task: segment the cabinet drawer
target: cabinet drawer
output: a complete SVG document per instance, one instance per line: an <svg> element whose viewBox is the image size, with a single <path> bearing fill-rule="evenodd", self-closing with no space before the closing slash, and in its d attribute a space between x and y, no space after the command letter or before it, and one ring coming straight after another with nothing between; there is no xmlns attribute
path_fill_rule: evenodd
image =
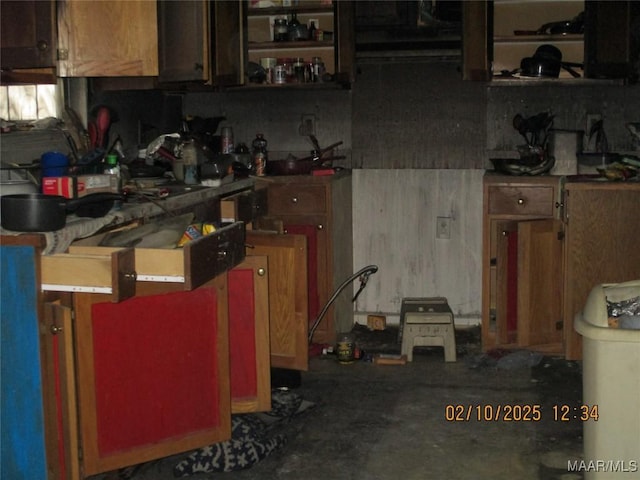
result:
<svg viewBox="0 0 640 480"><path fill-rule="evenodd" d="M267 211L267 200L266 189L262 188L249 192L243 192L224 198L220 201L221 221L241 221L247 223L251 223L258 217Z"/></svg>
<svg viewBox="0 0 640 480"><path fill-rule="evenodd" d="M182 248L170 249L135 248L135 270L138 281L184 283L184 290L192 290L242 262L245 257L245 225L241 221L222 228L206 236L188 242ZM110 247L73 245L68 249L71 254L94 254L114 251L118 248Z"/></svg>
<svg viewBox="0 0 640 480"><path fill-rule="evenodd" d="M491 215L524 215L548 217L553 217L555 210L555 190L553 186L490 186L488 189L488 213Z"/></svg>
<svg viewBox="0 0 640 480"><path fill-rule="evenodd" d="M107 251L84 251L50 255L42 255L41 260L41 279L42 289L48 291L87 292L110 294L113 302L118 302L134 296L136 290L135 256L133 248L112 248Z"/></svg>
<svg viewBox="0 0 640 480"><path fill-rule="evenodd" d="M317 185L298 185L273 185L268 187L268 210L270 215L279 214L296 214L325 213L327 209L326 190L325 186Z"/></svg>

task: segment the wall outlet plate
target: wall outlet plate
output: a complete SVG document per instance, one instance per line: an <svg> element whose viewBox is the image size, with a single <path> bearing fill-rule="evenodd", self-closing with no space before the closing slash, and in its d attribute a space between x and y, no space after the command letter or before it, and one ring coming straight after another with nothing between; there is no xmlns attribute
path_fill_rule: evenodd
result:
<svg viewBox="0 0 640 480"><path fill-rule="evenodd" d="M451 239L451 217L437 217L436 234L436 239Z"/></svg>
<svg viewBox="0 0 640 480"><path fill-rule="evenodd" d="M314 114L302 114L301 119L301 123L299 129L299 135L304 136L315 135L316 127L316 118Z"/></svg>

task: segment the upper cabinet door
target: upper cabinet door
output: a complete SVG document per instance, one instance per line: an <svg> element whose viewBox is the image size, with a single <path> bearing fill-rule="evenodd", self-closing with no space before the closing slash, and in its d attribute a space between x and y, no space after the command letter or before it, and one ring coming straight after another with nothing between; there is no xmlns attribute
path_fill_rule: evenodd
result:
<svg viewBox="0 0 640 480"><path fill-rule="evenodd" d="M241 1L210 2L201 0L190 0L184 1L170 0L158 2L158 38L160 65L159 81L164 82L200 82L215 85L238 85L242 83L242 70L241 39L242 25L240 9Z"/></svg>
<svg viewBox="0 0 640 480"><path fill-rule="evenodd" d="M0 13L1 21L0 42L2 46L0 56L2 69L36 68L55 67L56 54L55 1L13 1L3 0L0 4Z"/></svg>
<svg viewBox="0 0 640 480"><path fill-rule="evenodd" d="M92 1L74 0L59 0L58 5L58 75L62 77L108 77L131 76L158 76L157 15L157 3L152 1L134 0L117 2L101 0Z"/></svg>
<svg viewBox="0 0 640 480"><path fill-rule="evenodd" d="M621 78L637 81L640 71L633 71L637 61L639 47L637 37L637 31L634 35L634 27L640 20L640 3L632 1L585 1L585 75L590 78Z"/></svg>
<svg viewBox="0 0 640 480"><path fill-rule="evenodd" d="M188 1L168 0L158 2L158 37L159 59L159 80L164 82L187 81L199 81L206 82L209 78L209 3L199 0Z"/></svg>
<svg viewBox="0 0 640 480"><path fill-rule="evenodd" d="M211 61L212 84L222 86L230 86L244 84L243 52L242 45L244 28L241 13L242 0L218 1L211 2L211 23L212 27L210 32L212 56Z"/></svg>

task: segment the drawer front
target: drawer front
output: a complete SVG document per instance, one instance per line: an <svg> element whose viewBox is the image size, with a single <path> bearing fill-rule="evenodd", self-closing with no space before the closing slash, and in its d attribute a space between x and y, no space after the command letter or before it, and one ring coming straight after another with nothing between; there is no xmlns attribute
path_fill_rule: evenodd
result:
<svg viewBox="0 0 640 480"><path fill-rule="evenodd" d="M494 215L527 215L534 216L553 217L555 212L554 189L552 186L497 186L488 188L488 202L489 214Z"/></svg>
<svg viewBox="0 0 640 480"><path fill-rule="evenodd" d="M287 214L297 214L324 213L327 211L326 190L325 186L313 185L273 185L268 187L268 210L270 215Z"/></svg>
<svg viewBox="0 0 640 480"><path fill-rule="evenodd" d="M192 290L230 269L243 261L245 257L245 242L246 234L244 222L236 222L203 237L198 238L187 243L181 248L170 249L148 248L135 248L135 277L138 281L182 283L185 290ZM112 247L88 246L70 246L69 252L78 255L105 255L120 249ZM130 249L133 257L134 250Z"/></svg>
<svg viewBox="0 0 640 480"><path fill-rule="evenodd" d="M134 248L112 248L107 250L94 249L75 252L70 249L70 253L41 256L41 282L43 290L55 291L99 293L108 294L113 302L119 302L135 295L136 289L135 255Z"/></svg>

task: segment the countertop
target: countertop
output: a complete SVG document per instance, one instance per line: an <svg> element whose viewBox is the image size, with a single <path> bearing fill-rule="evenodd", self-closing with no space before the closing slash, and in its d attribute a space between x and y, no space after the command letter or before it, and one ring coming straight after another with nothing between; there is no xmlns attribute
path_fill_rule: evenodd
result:
<svg viewBox="0 0 640 480"><path fill-rule="evenodd" d="M197 187L192 191L161 199L122 204L115 207L103 217L97 218L78 217L74 215L68 215L66 224L64 228L53 232L35 232L46 237L46 245L42 253L46 255L65 252L74 240L91 236L103 228L124 224L133 220L151 218L165 214L169 211L177 210L201 203L207 199L223 197L252 188L255 182L251 177L224 184L218 187ZM0 229L0 235L19 235L25 232L17 232Z"/></svg>

